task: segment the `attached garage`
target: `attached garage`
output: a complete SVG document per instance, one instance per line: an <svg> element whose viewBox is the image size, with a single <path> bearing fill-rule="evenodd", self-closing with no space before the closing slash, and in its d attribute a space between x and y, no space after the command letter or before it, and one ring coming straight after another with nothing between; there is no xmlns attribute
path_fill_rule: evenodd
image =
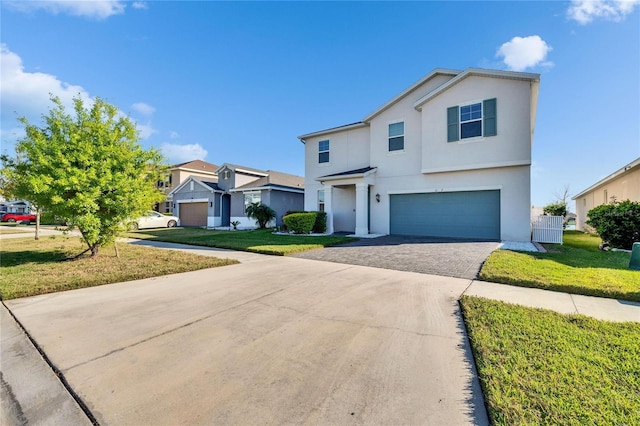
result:
<svg viewBox="0 0 640 426"><path fill-rule="evenodd" d="M198 202L194 203L179 203L179 215L181 226L207 226L208 207L208 203L204 202Z"/></svg>
<svg viewBox="0 0 640 426"><path fill-rule="evenodd" d="M500 190L488 190L486 191L474 191L404 194L394 194L390 196L390 233L397 235L409 235L486 240L500 240Z"/></svg>

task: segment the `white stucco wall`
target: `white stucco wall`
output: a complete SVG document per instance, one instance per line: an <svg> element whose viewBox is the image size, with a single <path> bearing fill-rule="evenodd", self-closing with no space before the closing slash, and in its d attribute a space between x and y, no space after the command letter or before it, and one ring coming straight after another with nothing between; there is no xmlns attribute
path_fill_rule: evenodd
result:
<svg viewBox="0 0 640 426"><path fill-rule="evenodd" d="M423 105L421 115L423 128L430 130L422 133L422 169L425 173L468 168L491 167L531 163L531 137L530 104L531 83L527 81L472 76L465 79ZM456 142L447 142L447 108L458 105L481 102L496 97L497 109L497 136L462 139Z"/></svg>
<svg viewBox="0 0 640 426"><path fill-rule="evenodd" d="M369 166L378 168L372 176L370 204L370 233L388 234L390 225L389 208L389 195L401 193L423 193L443 191L501 190L501 236L503 240L530 241L530 208L531 118L531 84L527 81L471 76L424 104L420 112L414 108L414 102L448 79L442 79L417 88L399 101L375 116L367 126L353 130L339 131L305 140L305 210L317 210L317 192L324 186L315 179L321 176ZM456 143L447 143L447 107L492 98L497 98L497 136ZM353 225L343 218L352 215L354 196L348 202L341 197L347 193L334 190L332 205L334 212L334 229ZM404 151L388 152L388 124L404 120L405 126ZM318 141L330 139L330 163L318 165ZM348 179L333 184L353 184ZM381 202L375 202L375 194L380 194Z"/></svg>

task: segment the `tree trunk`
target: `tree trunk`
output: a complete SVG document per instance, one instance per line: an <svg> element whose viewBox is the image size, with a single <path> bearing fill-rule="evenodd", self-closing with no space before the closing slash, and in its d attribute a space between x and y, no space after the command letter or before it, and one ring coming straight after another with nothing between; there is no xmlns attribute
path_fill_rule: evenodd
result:
<svg viewBox="0 0 640 426"><path fill-rule="evenodd" d="M91 253L90 257L92 258L97 256L99 247L96 243L95 245L91 246Z"/></svg>
<svg viewBox="0 0 640 426"><path fill-rule="evenodd" d="M38 208L36 210L36 221L35 236L35 240L39 240L40 228L41 210L42 209Z"/></svg>
<svg viewBox="0 0 640 426"><path fill-rule="evenodd" d="M116 258L120 259L119 251L118 248L117 243L118 242L114 241L114 246L116 257Z"/></svg>

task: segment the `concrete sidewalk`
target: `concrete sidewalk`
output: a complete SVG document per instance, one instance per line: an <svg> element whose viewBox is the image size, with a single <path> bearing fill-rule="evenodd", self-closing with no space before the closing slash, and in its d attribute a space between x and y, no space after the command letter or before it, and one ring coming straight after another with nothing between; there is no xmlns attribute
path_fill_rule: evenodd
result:
<svg viewBox="0 0 640 426"><path fill-rule="evenodd" d="M560 292L479 281L474 280L464 293L465 295L482 297L529 307L546 309L565 314L580 314L602 320L620 322L632 321L640 323L640 303L615 299L578 295Z"/></svg>
<svg viewBox="0 0 640 426"><path fill-rule="evenodd" d="M43 424L50 425L92 425L90 421L50 367L43 358L11 315L5 305L0 303L0 383L0 424L5 425Z"/></svg>

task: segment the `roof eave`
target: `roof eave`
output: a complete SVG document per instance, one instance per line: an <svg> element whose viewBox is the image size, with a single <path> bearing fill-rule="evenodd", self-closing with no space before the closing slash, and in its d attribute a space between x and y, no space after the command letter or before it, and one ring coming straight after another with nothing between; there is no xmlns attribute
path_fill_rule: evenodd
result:
<svg viewBox="0 0 640 426"><path fill-rule="evenodd" d="M601 186L606 184L616 178L628 172L632 171L636 168L640 167L640 157L635 160L602 179L597 182L581 192L572 197L572 200L576 200Z"/></svg>
<svg viewBox="0 0 640 426"><path fill-rule="evenodd" d="M450 80L425 95L414 102L414 108L418 110L427 102L466 78L472 76L479 76L499 78L505 78L532 81L540 81L540 74L510 71L492 70L477 68L469 68L460 73Z"/></svg>
<svg viewBox="0 0 640 426"><path fill-rule="evenodd" d="M304 140L312 137L323 136L323 135L335 133L347 130L351 130L369 126L368 123L360 122L356 122L358 123L354 123L313 132L305 135L298 136L298 139L303 143L307 142Z"/></svg>
<svg viewBox="0 0 640 426"><path fill-rule="evenodd" d="M367 122L371 121L376 116L383 112L398 102L418 87L438 75L446 75L457 76L462 72L458 70L436 68L429 73L387 102L365 117L362 121Z"/></svg>

